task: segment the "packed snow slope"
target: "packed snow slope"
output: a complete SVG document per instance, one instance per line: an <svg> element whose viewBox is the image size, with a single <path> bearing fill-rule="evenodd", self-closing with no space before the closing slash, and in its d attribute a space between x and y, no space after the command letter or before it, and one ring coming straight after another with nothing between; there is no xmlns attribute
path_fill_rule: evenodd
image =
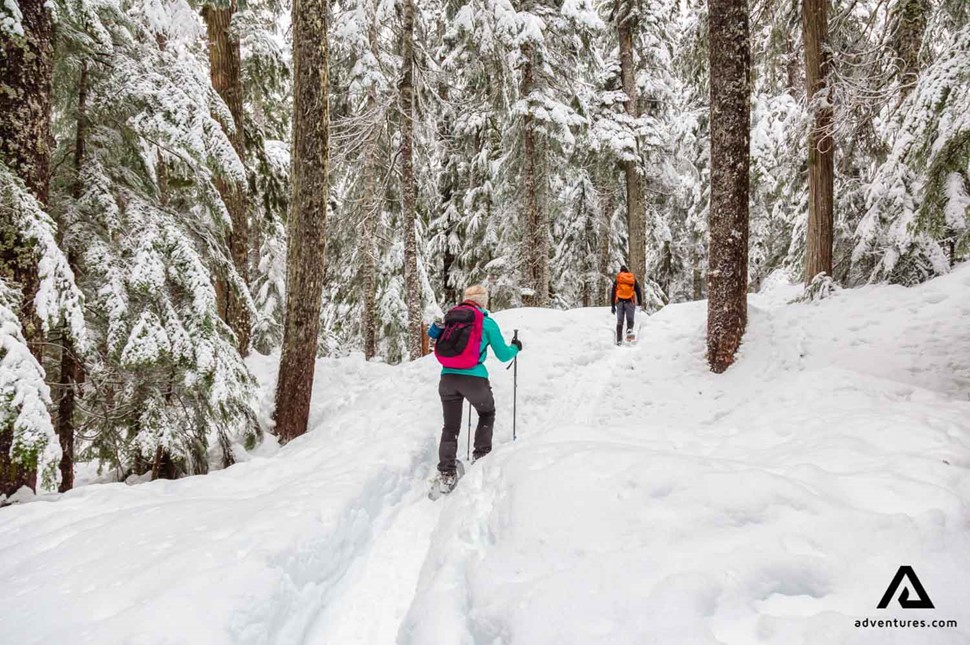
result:
<svg viewBox="0 0 970 645"><path fill-rule="evenodd" d="M436 364L431 357L399 367L365 363L360 357L318 361L310 433L277 451L207 476L137 485L102 484L0 510L0 642L6 644L334 644L471 645L970 643L970 265L913 289L880 286L840 292L817 304L786 304L798 289L778 284L750 299L750 325L736 364L723 376L709 374L704 361L705 302L671 306L643 321L639 345L614 348L609 310L513 310L496 315L507 336L517 327L525 344L518 366L518 441L512 443L512 372L489 363L499 409L493 454L473 465L453 495L433 503L424 496L434 467L440 421ZM875 608L899 566L913 566L936 609ZM958 620L956 628L863 628L855 620ZM256 357L251 362L271 398L276 358Z"/></svg>

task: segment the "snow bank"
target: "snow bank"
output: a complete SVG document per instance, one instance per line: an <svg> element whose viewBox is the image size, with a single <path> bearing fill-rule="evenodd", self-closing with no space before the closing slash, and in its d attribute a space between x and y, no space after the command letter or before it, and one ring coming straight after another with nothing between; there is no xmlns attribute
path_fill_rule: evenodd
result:
<svg viewBox="0 0 970 645"><path fill-rule="evenodd" d="M526 346L519 365L518 442L511 444L512 372L490 364L498 411L493 455L471 467L454 495L432 504L423 494L434 465L440 420L435 362L430 358L400 367L366 363L358 356L318 363L310 434L277 451L207 476L139 485L107 484L84 487L54 500L0 509L0 641L15 643L300 643L445 645L847 643L969 643L970 581L970 265L918 288L874 287L839 292L818 304L786 304L793 289L779 285L751 297L750 327L737 364L721 377L710 374L703 363L705 303L670 306L643 322L639 346L619 349L611 344L613 319L605 308L569 311L515 310L496 315L507 336L517 327ZM875 608L901 564L913 565L937 609ZM860 619L957 619L950 629L864 629L853 624ZM251 361L270 402L276 359L255 357Z"/></svg>

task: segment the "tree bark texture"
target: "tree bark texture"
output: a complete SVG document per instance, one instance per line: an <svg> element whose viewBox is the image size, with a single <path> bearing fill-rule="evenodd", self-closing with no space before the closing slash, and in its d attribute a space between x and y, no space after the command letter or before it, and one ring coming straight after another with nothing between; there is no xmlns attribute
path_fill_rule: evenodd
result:
<svg viewBox="0 0 970 645"><path fill-rule="evenodd" d="M52 138L50 130L51 112L51 87L53 67L52 14L43 0L20 0L24 33L22 37L4 37L0 49L0 158L42 204L47 204ZM25 338L33 354L40 360L41 355L42 331L34 309L34 300L39 284L37 258L34 248L10 222L0 222L0 274L11 283L19 287L22 295L20 318Z"/></svg>
<svg viewBox="0 0 970 645"><path fill-rule="evenodd" d="M295 0L292 7L294 97L292 179L292 210L288 227L288 254L284 335L275 409L276 431L281 441L286 442L306 432L316 356L325 264L324 256L329 174L329 129L327 20L329 0Z"/></svg>
<svg viewBox="0 0 970 645"><path fill-rule="evenodd" d="M378 188L380 166L377 136L378 130L375 124L367 143L367 158L364 177L362 229L360 242L363 259L363 274L361 283L363 308L361 321L365 358L369 360L375 357L377 352L377 249L376 240L378 219L381 211L383 190ZM376 108L376 99L372 93L367 102L369 114Z"/></svg>
<svg viewBox="0 0 970 645"><path fill-rule="evenodd" d="M43 205L47 203L52 139L50 130L53 57L51 13L44 0L20 0L19 7L22 13L23 37L4 36L0 45L0 160L24 182L26 186ZM42 358L43 332L35 310L34 300L39 286L38 259L35 248L8 217L0 221L0 274L9 285L20 288L22 299L18 315L24 336L30 350L39 362ZM10 452L13 439L12 431L0 431L0 494L11 494L24 485L34 488L36 484L36 472L24 469L11 461Z"/></svg>
<svg viewBox="0 0 970 645"><path fill-rule="evenodd" d="M829 0L803 0L803 25L807 95L813 120L809 136L809 215L806 242L806 260L805 281L808 285L819 272L832 276L833 233L834 167L833 113L829 91L828 80L831 65L827 44Z"/></svg>
<svg viewBox="0 0 970 645"><path fill-rule="evenodd" d="M384 190L379 184L381 170L380 159L380 128L376 118L377 103L376 88L373 84L369 87L365 113L374 117L375 121L369 124L370 128L366 143L362 201L363 209L360 248L363 258L363 274L361 282L363 310L361 322L365 359L369 360L375 357L377 353L378 310L377 305L377 224L382 210ZM369 40L371 52L376 59L378 55L376 15L369 23Z"/></svg>
<svg viewBox="0 0 970 645"><path fill-rule="evenodd" d="M524 115L523 132L524 200L526 220L524 240L524 255L526 262L526 286L533 290L533 295L525 300L527 305L537 307L547 307L549 303L549 284L550 280L548 263L549 245L548 235L549 227L541 195L543 185L541 155L541 144L537 140L536 127L531 112ZM534 73L533 50L531 45L523 45L522 51L525 61L521 86L521 96L527 98L531 95L535 82Z"/></svg>
<svg viewBox="0 0 970 645"><path fill-rule="evenodd" d="M57 432L62 452L59 468L61 473L60 492L65 492L72 489L74 484L75 430L76 389L84 380L84 373L83 366L76 356L74 345L65 333L62 341L64 346L61 351L59 386L61 394L58 404L57 421Z"/></svg>
<svg viewBox="0 0 970 645"><path fill-rule="evenodd" d="M613 178L609 178L600 189L601 210L598 253L599 279L597 292L600 296L604 304L609 305L609 293L611 289L610 262L612 218L614 206Z"/></svg>
<svg viewBox="0 0 970 645"><path fill-rule="evenodd" d="M0 157L6 165L23 180L27 187L41 203L47 204L49 167L52 140L50 130L51 104L51 86L53 66L52 27L51 13L43 0L20 0L24 33L22 38L5 36L0 50Z"/></svg>
<svg viewBox="0 0 970 645"><path fill-rule="evenodd" d="M710 89L711 129L711 194L709 231L708 304L707 355L712 372L721 373L731 365L745 329L747 318L747 272L750 114L749 101L751 83L748 15L747 0L709 0L709 51L710 69L719 71L712 75Z"/></svg>
<svg viewBox="0 0 970 645"><path fill-rule="evenodd" d="M414 152L414 137L415 95L414 80L415 58L414 30L415 10L413 0L404 0L401 49L402 57L402 75L399 86L401 117L401 156L402 172L401 176L402 212L404 231L404 272L408 319L407 344L411 360L421 358L422 295L418 272L418 257L416 235L416 189L413 160Z"/></svg>
<svg viewBox="0 0 970 645"><path fill-rule="evenodd" d="M628 233L628 256L629 268L642 284L646 276L646 211L642 178L635 160L622 161L625 176L627 197L626 201ZM627 115L633 119L639 118L639 100L635 77L635 66L633 56L633 38L634 22L633 9L631 0L617 0L616 11L617 30L619 45L622 85L627 98L625 108Z"/></svg>
<svg viewBox="0 0 970 645"><path fill-rule="evenodd" d="M231 28L232 19L237 9L236 0L231 0L228 6L208 5L204 7L203 14L207 29L210 76L213 87L227 105L233 118L233 124L222 124L227 133L232 130L229 138L239 158L245 163L246 156L245 149L243 98L240 45ZM247 286L249 282L249 230L247 189L245 185L218 178L215 183L228 209L232 223L232 230L228 238L230 254L236 270ZM249 350L251 331L250 311L245 301L226 280L219 280L224 283L219 285L221 312L222 316L235 333L240 353L245 356Z"/></svg>

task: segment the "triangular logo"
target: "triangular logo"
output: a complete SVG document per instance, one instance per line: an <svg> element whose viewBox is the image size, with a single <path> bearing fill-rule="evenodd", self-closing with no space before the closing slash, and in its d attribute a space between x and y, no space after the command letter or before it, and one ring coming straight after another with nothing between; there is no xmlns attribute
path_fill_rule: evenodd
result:
<svg viewBox="0 0 970 645"><path fill-rule="evenodd" d="M907 584L897 598L901 607L909 609L916 608L933 609L934 605L911 566L903 564L898 570L877 607L884 610L906 578ZM910 586L918 597L914 600L910 600Z"/></svg>

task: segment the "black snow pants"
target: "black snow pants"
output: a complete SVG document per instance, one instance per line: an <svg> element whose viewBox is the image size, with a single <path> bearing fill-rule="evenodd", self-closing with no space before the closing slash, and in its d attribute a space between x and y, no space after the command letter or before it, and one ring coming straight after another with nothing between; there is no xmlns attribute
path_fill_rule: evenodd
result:
<svg viewBox="0 0 970 645"><path fill-rule="evenodd" d="M478 412L478 422L474 438L474 458L478 459L491 452L493 427L495 418L495 406L490 384L487 378L453 374L442 374L439 386L439 393L442 405L444 422L439 447L439 459L438 470L443 473L454 473L456 468L455 464L458 448L458 437L460 432L464 403L466 399Z"/></svg>
<svg viewBox="0 0 970 645"><path fill-rule="evenodd" d="M617 326L616 327L616 341L621 342L623 338L623 322L625 317L628 332L633 329L636 306L632 300L620 300L615 303L616 307Z"/></svg>

